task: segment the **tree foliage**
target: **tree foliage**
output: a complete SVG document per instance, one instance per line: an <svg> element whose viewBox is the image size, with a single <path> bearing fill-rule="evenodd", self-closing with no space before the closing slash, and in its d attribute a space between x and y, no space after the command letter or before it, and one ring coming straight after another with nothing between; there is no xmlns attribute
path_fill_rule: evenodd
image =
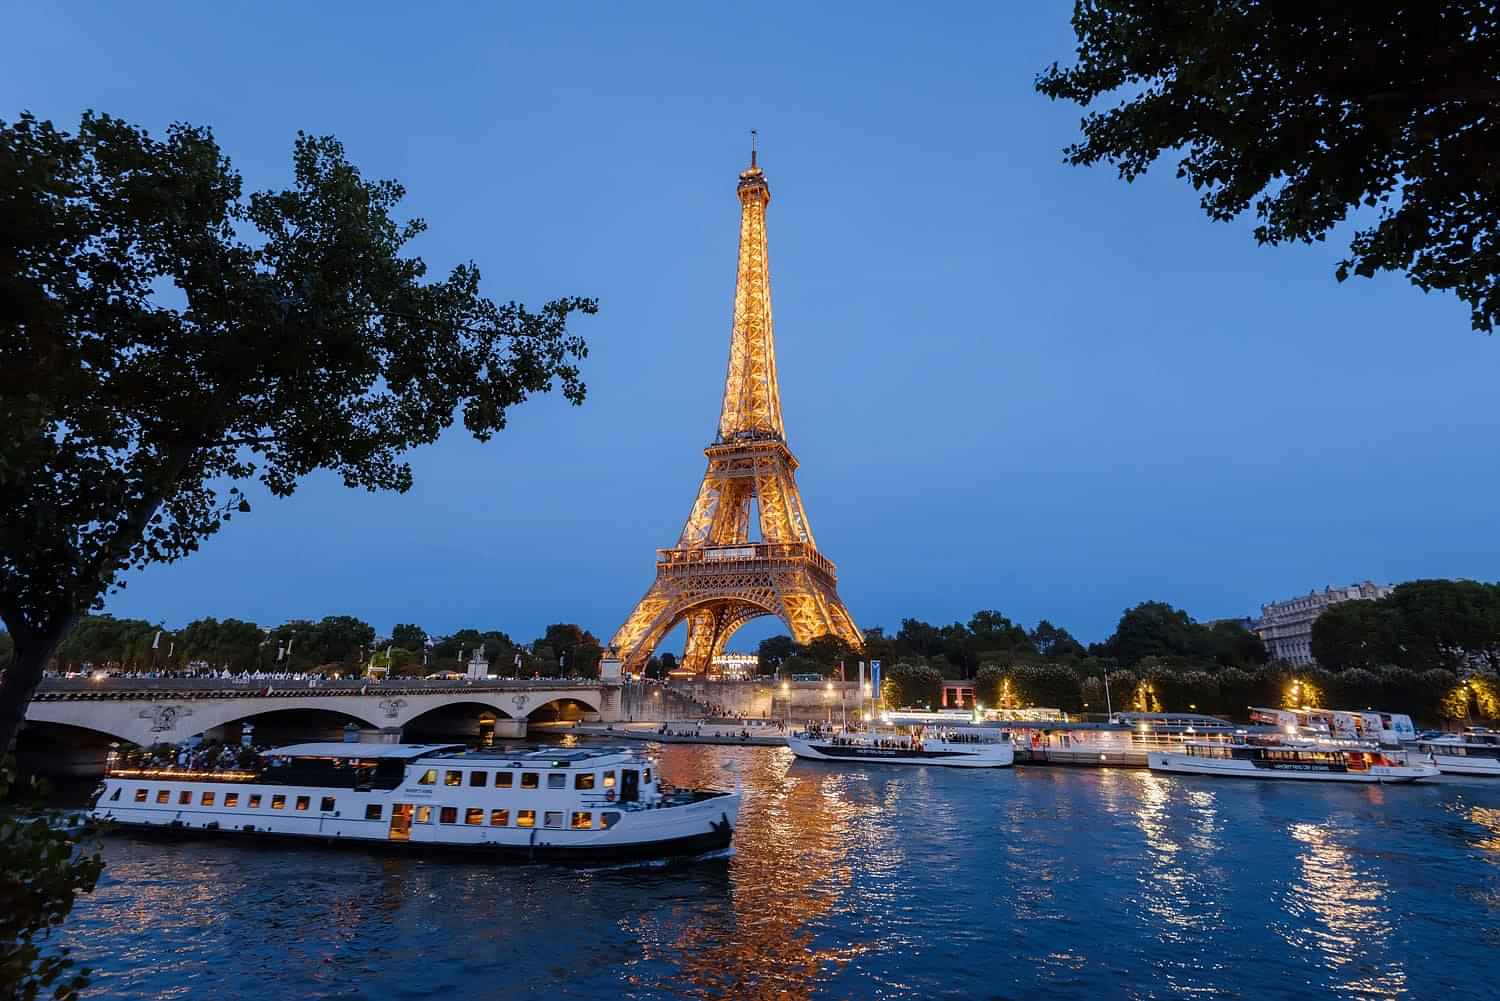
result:
<svg viewBox="0 0 1500 1001"><path fill-rule="evenodd" d="M427 280L426 264L403 250L426 224L392 217L405 191L394 181L366 181L333 137L296 137L291 187L243 196L241 179L207 129L175 124L159 139L118 119L89 113L71 135L29 115L0 126L0 616L16 642L16 662L0 681L0 748L7 746L54 648L80 614L98 605L125 569L183 558L233 516L250 510L240 485L255 478L274 496L286 496L312 470L330 469L350 488L406 490L412 482L404 451L435 440L460 415L465 429L482 441L505 428L510 408L560 383L567 400L580 404L585 392L577 365L587 348L566 326L571 314L594 312L591 299L561 298L533 311L516 303L498 305L480 294L480 271L463 263L442 280Z"/></svg>
<svg viewBox="0 0 1500 1001"><path fill-rule="evenodd" d="M1353 214L1360 220L1337 278L1396 270L1425 291L1450 290L1470 306L1473 329L1490 332L1500 314L1500 120L1500 8L1489 0L1432 0L1416 4L1284 3L1267 0L1187 0L1175 3L1143 3L1138 0L1076 0L1072 22L1078 41L1075 65L1042 71L1035 85L1046 96L1088 106L1113 97L1111 106L1085 114L1082 141L1066 148L1066 159L1075 165L1112 164L1127 182L1142 174L1163 154L1178 155L1177 174L1202 193L1201 205L1211 219L1226 221L1252 210L1258 222L1253 234L1260 244L1319 241Z"/></svg>
<svg viewBox="0 0 1500 1001"><path fill-rule="evenodd" d="M884 705L889 708L908 707L925 707L937 704L941 692L942 674L934 668L924 664L902 662L891 666L882 675L881 695Z"/></svg>
<svg viewBox="0 0 1500 1001"><path fill-rule="evenodd" d="M0 816L0 997L20 999L48 998L73 999L88 985L88 970L78 967L66 948L51 948L50 934L63 923L79 894L91 892L105 866L97 844L78 843L70 832L80 826L81 818L49 816L41 807L40 789L27 790L18 798L14 757L0 754L0 799L26 799L30 819L9 814Z"/></svg>
<svg viewBox="0 0 1500 1001"><path fill-rule="evenodd" d="M1458 673L1476 670L1500 671L1500 584L1486 584L1472 581L1420 580L1399 585L1383 599L1346 602L1329 607L1312 623L1311 652L1320 665L1333 669L1364 668L1392 665L1412 671L1445 670Z"/></svg>

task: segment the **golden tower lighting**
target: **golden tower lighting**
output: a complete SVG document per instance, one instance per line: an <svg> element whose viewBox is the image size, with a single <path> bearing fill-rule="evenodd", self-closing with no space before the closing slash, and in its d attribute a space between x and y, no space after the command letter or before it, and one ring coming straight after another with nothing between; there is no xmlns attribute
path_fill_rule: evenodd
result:
<svg viewBox="0 0 1500 1001"><path fill-rule="evenodd" d="M655 581L610 642L626 671L640 672L663 636L680 622L689 624L682 668L700 674L724 649L728 638L747 621L767 614L781 617L799 645L830 633L858 647L863 637L838 594L835 565L818 551L795 479L797 461L786 444L775 359L765 221L770 192L753 146L750 167L739 175L738 196L741 206L740 240L728 371L716 439L705 450L709 465L680 537L674 548L658 550ZM752 500L758 512L760 540L751 540L750 515Z"/></svg>

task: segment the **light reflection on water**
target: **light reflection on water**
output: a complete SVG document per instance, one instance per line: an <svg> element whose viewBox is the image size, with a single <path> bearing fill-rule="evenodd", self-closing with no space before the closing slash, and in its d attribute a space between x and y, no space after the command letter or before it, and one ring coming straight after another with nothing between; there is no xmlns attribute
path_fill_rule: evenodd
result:
<svg viewBox="0 0 1500 1001"><path fill-rule="evenodd" d="M1500 785L1380 789L1163 777L1146 772L1032 767L999 771L856 769L794 761L785 750L674 746L661 749L663 778L682 786L732 784L725 763L736 766L747 795L732 856L697 863L574 870L418 859L374 852L204 841L170 844L111 836L107 879L77 910L66 935L100 971L98 996L146 998L541 996L564 998L738 998L757 999L1100 997L1465 997L1491 994L1500 918Z"/></svg>

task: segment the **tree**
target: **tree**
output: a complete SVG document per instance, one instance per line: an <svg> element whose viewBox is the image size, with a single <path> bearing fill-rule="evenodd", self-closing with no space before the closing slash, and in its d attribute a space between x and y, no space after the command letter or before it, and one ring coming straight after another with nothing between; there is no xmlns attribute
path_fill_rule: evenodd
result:
<svg viewBox="0 0 1500 1001"><path fill-rule="evenodd" d="M1028 637L1030 644L1037 653L1049 660L1084 657L1086 653L1084 647L1064 628L1055 626L1044 618L1030 633Z"/></svg>
<svg viewBox="0 0 1500 1001"><path fill-rule="evenodd" d="M1321 665L1333 670L1374 667L1395 663L1399 657L1397 640L1398 618L1389 607L1376 600L1358 600L1339 603L1325 608L1314 621L1311 628L1310 649L1313 658Z"/></svg>
<svg viewBox="0 0 1500 1001"><path fill-rule="evenodd" d="M1176 656L1191 656L1201 650L1197 626L1186 613L1162 602L1148 601L1129 609L1121 616L1115 632L1103 645L1105 655L1116 658L1123 665L1130 666L1147 657Z"/></svg>
<svg viewBox="0 0 1500 1001"><path fill-rule="evenodd" d="M393 627L389 641L395 646L410 651L421 651L425 649L428 637L424 629L417 624L398 624Z"/></svg>
<svg viewBox="0 0 1500 1001"><path fill-rule="evenodd" d="M174 124L161 140L117 119L87 113L73 136L29 115L0 126L0 490L0 617L15 640L15 662L0 681L0 749L9 746L47 661L81 614L100 605L125 570L184 558L235 515L250 511L241 484L257 478L273 496L289 496L304 475L325 468L351 487L405 491L413 480L404 452L436 440L461 412L464 427L482 442L505 428L509 409L560 381L565 398L580 404L585 391L577 364L586 346L566 328L571 314L595 312L592 299L560 298L534 312L518 304L498 305L480 295L480 272L470 263L428 282L425 264L401 251L426 225L391 217L405 191L395 181L366 182L335 138L296 137L291 188L242 197L242 182L207 129Z"/></svg>
<svg viewBox="0 0 1500 1001"><path fill-rule="evenodd" d="M232 618L221 621L208 617L191 622L174 635L177 658L180 662L202 661L215 668L227 668L236 672L254 670L259 664L266 637L256 624Z"/></svg>
<svg viewBox="0 0 1500 1001"><path fill-rule="evenodd" d="M111 665L151 666L157 659L152 653L165 654L166 650L152 647L161 626L137 619L121 619L107 614L82 617L66 640L56 648L56 658L65 664L102 666Z"/></svg>
<svg viewBox="0 0 1500 1001"><path fill-rule="evenodd" d="M546 662L545 673L560 673L570 675L597 676L599 662L602 656L602 646L596 636L574 623L557 623L548 626L543 636L532 643L532 649L538 658Z"/></svg>
<svg viewBox="0 0 1500 1001"><path fill-rule="evenodd" d="M1370 9L1360 4L1287 4L1266 0L1233 0L1185 5L1124 0L1076 0L1072 22L1078 39L1077 64L1064 70L1055 63L1035 81L1041 94L1086 105L1118 94L1111 106L1084 116L1082 141L1065 149L1066 160L1076 166L1110 162L1131 182L1163 154L1181 152L1176 172L1203 193L1200 205L1213 220L1228 221L1253 207L1259 244L1320 241L1352 213L1378 208L1378 219L1355 233L1336 278L1399 270L1422 290L1453 290L1470 308L1473 329L1490 332L1500 312L1500 187L1493 181L1500 166L1500 8L1485 0L1440 0Z"/></svg>
<svg viewBox="0 0 1500 1001"><path fill-rule="evenodd" d="M1199 626L1202 653L1222 667L1251 667L1268 662L1269 655L1263 641L1240 622L1232 620L1222 620L1207 626Z"/></svg>
<svg viewBox="0 0 1500 1001"><path fill-rule="evenodd" d="M82 817L47 818L40 789L32 790L31 812L42 816L25 819L8 816L0 826L0 996L7 998L38 998L74 999L88 983L88 970L78 968L65 947L54 952L46 948L48 935L65 920L78 894L91 892L105 866L97 844L79 844L72 839L75 832L83 829ZM16 785L15 758L0 753L0 802L12 795Z"/></svg>
<svg viewBox="0 0 1500 1001"><path fill-rule="evenodd" d="M9 667L13 656L14 644L8 632L0 629L0 671L3 671Z"/></svg>
<svg viewBox="0 0 1500 1001"><path fill-rule="evenodd" d="M340 615L326 617L316 623L306 620L294 620L279 626L271 631L268 645L268 666L283 670L309 670L327 665L357 666L375 652L375 631L371 625L351 616ZM278 649L283 652L282 660L275 661Z"/></svg>
<svg viewBox="0 0 1500 1001"><path fill-rule="evenodd" d="M884 705L889 708L931 706L939 701L943 674L931 666L903 661L894 665L883 674L881 695Z"/></svg>
<svg viewBox="0 0 1500 1001"><path fill-rule="evenodd" d="M839 662L845 663L846 677L853 678L856 672L856 666L861 657L861 653L843 639L831 633L814 638L802 649L801 655L822 665L825 673L836 668Z"/></svg>

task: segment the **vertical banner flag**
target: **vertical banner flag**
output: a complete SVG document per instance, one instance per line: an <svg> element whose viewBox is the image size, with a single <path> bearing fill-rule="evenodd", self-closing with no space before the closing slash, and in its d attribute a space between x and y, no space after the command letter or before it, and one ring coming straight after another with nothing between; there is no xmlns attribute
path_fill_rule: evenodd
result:
<svg viewBox="0 0 1500 1001"><path fill-rule="evenodd" d="M870 664L872 696L877 702L881 697L881 661L877 660L871 660Z"/></svg>
<svg viewBox="0 0 1500 1001"><path fill-rule="evenodd" d="M859 693L863 694L865 682L865 661L858 661L858 671Z"/></svg>
<svg viewBox="0 0 1500 1001"><path fill-rule="evenodd" d="M155 635L153 640L152 647L153 650L159 649L159 642L162 631L158 630Z"/></svg>

